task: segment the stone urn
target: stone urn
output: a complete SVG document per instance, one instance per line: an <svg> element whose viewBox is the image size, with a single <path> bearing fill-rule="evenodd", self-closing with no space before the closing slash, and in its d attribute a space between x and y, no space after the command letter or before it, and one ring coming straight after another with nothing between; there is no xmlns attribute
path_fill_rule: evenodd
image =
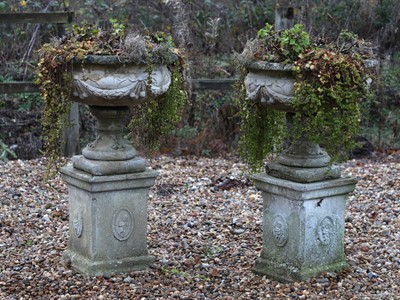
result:
<svg viewBox="0 0 400 300"><path fill-rule="evenodd" d="M300 281L327 271L337 271L347 267L344 254L344 225L346 201L348 194L355 189L356 179L341 176L339 167L331 164L331 158L318 144L310 142L305 135L299 141L291 141L290 146L279 155L276 161L268 164L264 173L259 173L252 176L256 186L262 192L263 200L263 249L256 263L254 271L259 274L282 281ZM248 101L258 101L273 109L286 112L289 131L292 118L296 111L291 104L295 79L292 69L292 65L256 61L247 66L249 72L245 80L245 84Z"/></svg>
<svg viewBox="0 0 400 300"><path fill-rule="evenodd" d="M88 105L97 122L97 137L83 149L82 155L72 157L72 163L61 169L63 179L67 182L69 194L69 228L70 234L68 248L64 255L75 270L87 275L104 275L116 272L125 272L146 269L154 258L148 255L147 244L147 203L149 188L153 186L158 173L146 168L145 159L137 156L136 150L124 137L124 120L132 107L150 99L149 90L154 95L161 95L167 91L171 82L171 74L166 65L158 65L152 69L150 82L147 66L124 63L114 56L89 56L83 61L74 63L72 74L73 79L71 97L73 101Z"/></svg>

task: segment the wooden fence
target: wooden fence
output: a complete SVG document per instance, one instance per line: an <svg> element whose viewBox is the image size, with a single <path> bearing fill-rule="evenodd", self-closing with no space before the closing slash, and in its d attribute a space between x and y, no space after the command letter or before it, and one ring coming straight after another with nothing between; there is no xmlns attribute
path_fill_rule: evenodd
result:
<svg viewBox="0 0 400 300"><path fill-rule="evenodd" d="M23 24L27 23L38 24L57 24L57 32L59 36L64 35L64 25L72 22L74 14L73 12L46 12L44 13L0 13L0 24ZM79 153L79 116L77 104L73 104L71 111L69 115L70 122L72 125L65 130L64 135L63 154L68 157ZM39 92L39 87L32 82L26 81L21 81L15 82L0 83L0 94L32 93L36 93Z"/></svg>
<svg viewBox="0 0 400 300"><path fill-rule="evenodd" d="M49 12L47 13L0 13L0 24L24 24L28 23L37 24L56 24L59 37L64 33L64 25L72 22L73 18L73 12ZM79 153L79 112L78 103L73 103L69 117L70 123L74 125L66 129L64 135L64 141L63 154L68 157ZM193 79L191 83L193 90L227 90L231 89L235 79ZM19 81L17 82L4 82L0 83L0 94L34 93L39 93L39 87L31 81Z"/></svg>
<svg viewBox="0 0 400 300"><path fill-rule="evenodd" d="M0 13L0 24L20 24L24 23L41 24L56 24L58 27L58 35L62 35L64 31L63 29L63 25L72 22L74 13L72 12L50 12L46 13ZM34 92L38 92L39 90L37 86L31 82L24 81L22 82L16 82L0 83L0 94L28 93Z"/></svg>

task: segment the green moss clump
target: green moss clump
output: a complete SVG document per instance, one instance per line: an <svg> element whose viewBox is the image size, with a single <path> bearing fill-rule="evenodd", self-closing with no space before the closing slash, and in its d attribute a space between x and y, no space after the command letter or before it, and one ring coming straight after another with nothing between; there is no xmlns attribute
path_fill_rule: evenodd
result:
<svg viewBox="0 0 400 300"><path fill-rule="evenodd" d="M257 39L249 43L242 53L238 58L239 66L242 71L242 75L238 80L236 92L239 109L242 120L241 126L240 153L253 171L257 171L261 169L263 161L268 155L281 147L284 138L289 137L293 142L306 136L310 141L323 145L333 161L347 158L346 154L356 145L355 139L360 127L360 101L367 96L366 80L369 75L362 59L372 57L371 45L361 40L355 35L347 31L343 32L335 43L329 43L323 40L312 40L300 24L286 30L274 31L272 26L267 23L264 28L259 31ZM292 104L295 113L292 125L289 129L285 121L285 114L274 110L265 105L246 99L244 80L246 72L246 66L254 60L274 62L293 65L292 72L295 80Z"/></svg>
<svg viewBox="0 0 400 300"><path fill-rule="evenodd" d="M367 96L366 77L366 70L361 57L353 57L342 53L329 50L322 49L306 55L294 63L297 77L294 89L293 105L299 112L295 114L292 134L294 139L305 136L311 141L323 145L333 161L347 158L347 154L356 146L355 138L360 129L360 101Z"/></svg>
<svg viewBox="0 0 400 300"><path fill-rule="evenodd" d="M244 81L247 72L245 68L242 68L239 78L235 84L235 104L239 107L238 114L240 118L240 128L239 153L253 172L260 171L263 165L263 160L271 153L279 152L285 133L285 113L270 109L262 103L246 100L246 91Z"/></svg>
<svg viewBox="0 0 400 300"><path fill-rule="evenodd" d="M144 145L154 149L159 144L159 140L170 132L174 126L180 119L187 94L183 74L185 67L183 55L174 45L171 36L162 32L148 33L143 35L137 34L130 34L124 31L124 26L112 20L112 29L104 31L91 24L86 24L82 26L73 26L72 30L60 39L56 39L50 43L43 45L38 52L39 58L38 73L36 82L39 86L44 100L44 110L42 122L44 141L44 154L48 159L48 171L55 166L54 170L58 170L63 131L68 125L67 118L71 103L70 96L72 85L71 70L74 62L83 61L89 55L108 55L117 56L121 63L134 63L148 66L149 80L151 84L151 73L154 66L160 64L167 65L172 74L172 82L168 92L158 97L154 96L149 87L147 95L153 95L150 101L138 108L130 127L133 131L141 123L146 131L141 142L148 143Z"/></svg>

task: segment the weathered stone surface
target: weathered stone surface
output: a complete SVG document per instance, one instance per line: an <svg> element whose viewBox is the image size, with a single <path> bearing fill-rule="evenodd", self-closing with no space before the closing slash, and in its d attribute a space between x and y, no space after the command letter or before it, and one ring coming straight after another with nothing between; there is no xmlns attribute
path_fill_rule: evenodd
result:
<svg viewBox="0 0 400 300"><path fill-rule="evenodd" d="M288 180L295 182L304 183L319 182L325 180L334 179L340 177L340 168L335 165L324 167L314 168L292 167L287 166L279 163L270 163L267 167L267 173L272 176L283 179Z"/></svg>
<svg viewBox="0 0 400 300"><path fill-rule="evenodd" d="M263 173L253 175L254 181L258 189L262 190L264 212L263 221L263 249L254 269L255 272L280 281L300 281L323 272L340 270L347 266L344 254L344 220L347 195L354 190L356 181L352 178L342 178L306 184L293 182L273 177Z"/></svg>
<svg viewBox="0 0 400 300"><path fill-rule="evenodd" d="M83 155L73 157L72 161L75 168L97 176L104 175L111 175L141 172L145 171L146 163L144 159L136 156L136 149L126 139L124 135L123 124L121 122L129 111L129 107L107 107L91 106L90 111L96 117L97 121L96 127L97 133L96 139L85 147L82 152Z"/></svg>
<svg viewBox="0 0 400 300"><path fill-rule="evenodd" d="M147 246L147 202L149 188L153 185L158 172L151 170L147 170L143 172L108 176L96 176L78 170L69 165L61 169L63 179L68 183L69 203L69 227L70 235L68 249L65 254L70 261L73 268L86 275L103 275L115 272L125 272L146 269L153 259L148 253Z"/></svg>
<svg viewBox="0 0 400 300"><path fill-rule="evenodd" d="M278 157L276 162L269 163L266 168L266 173L272 176L300 183L308 183L340 178L341 174L339 166L331 164L331 159L327 152L320 148L319 144L308 141L306 138L302 138L292 143L289 148L282 152ZM292 117L288 117L288 122L290 123Z"/></svg>
<svg viewBox="0 0 400 300"><path fill-rule="evenodd" d="M87 145L82 152L83 156L88 159L97 160L111 161L128 160L134 158L136 154L136 151L132 145L132 144L127 141L124 135L124 126L122 121L124 120L129 112L129 107L94 106L90 106L90 112L96 117L96 131L97 135L95 140Z"/></svg>
<svg viewBox="0 0 400 300"><path fill-rule="evenodd" d="M136 157L136 149L125 139L123 121L130 108L150 99L147 91L151 90L152 97L166 93L171 83L171 73L166 66L158 65L154 66L150 74L147 66L121 62L117 56L89 56L82 62L74 61L71 99L89 105L91 112L97 119L97 138L83 149L82 155L73 157L71 164L61 169L62 175L68 186L69 200L69 222L70 236L68 249L65 255L75 269L84 274L91 275L100 275L145 269L153 259L147 252L147 201L149 188L153 185L158 173L147 169L144 158Z"/></svg>
<svg viewBox="0 0 400 300"><path fill-rule="evenodd" d="M249 72L245 79L246 95L249 100L258 101L274 109L285 111L294 111L290 104L293 97L293 91L295 79L292 70L293 65L286 65L278 63L263 62L259 61L255 61L248 65Z"/></svg>
<svg viewBox="0 0 400 300"><path fill-rule="evenodd" d="M73 166L77 169L87 172L93 175L99 176L106 175L112 175L132 173L141 172L145 171L146 166L146 162L144 158L138 157L131 159L127 160L115 161L104 161L87 159L82 155L74 156L72 159Z"/></svg>
<svg viewBox="0 0 400 300"><path fill-rule="evenodd" d="M329 155L316 143L311 142L304 138L297 141L293 141L289 148L284 151L280 154L278 158L278 162L283 165L297 167L313 168L324 167L331 165L331 159Z"/></svg>
<svg viewBox="0 0 400 300"><path fill-rule="evenodd" d="M141 103L144 99L148 98L147 89L149 75L146 65L142 65L115 63L116 57L110 56L91 56L94 61L86 61L83 64L75 63L73 71L73 88L71 96L74 101L83 103L88 105L111 106L133 106ZM151 76L151 86L149 87L154 95L161 95L167 91L171 82L171 74L166 66L160 65L154 67Z"/></svg>

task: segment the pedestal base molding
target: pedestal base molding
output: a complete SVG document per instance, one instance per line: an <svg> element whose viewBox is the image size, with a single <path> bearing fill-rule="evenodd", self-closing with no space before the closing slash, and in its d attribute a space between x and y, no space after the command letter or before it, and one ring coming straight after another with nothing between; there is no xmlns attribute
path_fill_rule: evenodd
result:
<svg viewBox="0 0 400 300"><path fill-rule="evenodd" d="M146 167L146 163L144 158L138 157L133 158L128 160L114 161L105 161L88 159L82 155L72 157L72 161L74 168L81 170L96 176L111 175L124 174L141 172L145 171Z"/></svg>
<svg viewBox="0 0 400 300"><path fill-rule="evenodd" d="M99 276L110 275L114 273L121 273L128 272L139 271L147 269L150 264L154 262L154 257L149 255L145 256L132 257L120 259L107 259L98 261L94 261L87 258L77 253L72 251L66 250L64 253L64 260L69 262L74 269L80 273L89 276Z"/></svg>

